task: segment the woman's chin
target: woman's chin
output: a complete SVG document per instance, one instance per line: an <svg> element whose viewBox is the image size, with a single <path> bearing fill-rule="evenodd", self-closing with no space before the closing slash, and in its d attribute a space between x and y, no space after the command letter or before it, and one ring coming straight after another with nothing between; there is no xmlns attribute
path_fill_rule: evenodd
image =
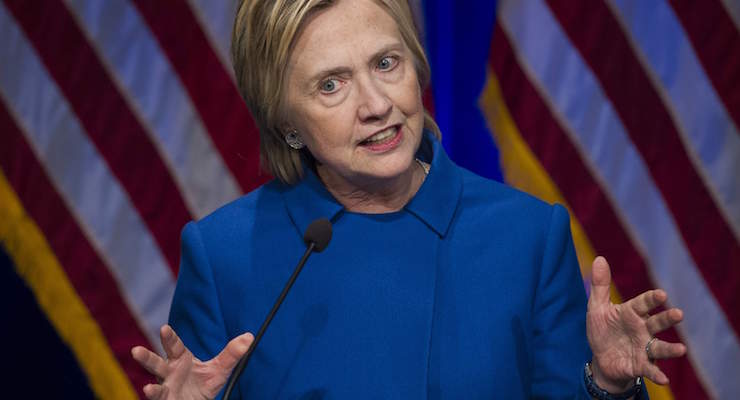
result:
<svg viewBox="0 0 740 400"><path fill-rule="evenodd" d="M400 179L404 179L408 174L413 173L414 163L414 157L398 157L397 159L387 160L377 163L375 167L369 170L363 171L362 175L373 180L391 182Z"/></svg>
<svg viewBox="0 0 740 400"><path fill-rule="evenodd" d="M414 153L416 149L409 143L403 143L389 151L367 154L368 159L361 171L357 171L363 175L367 175L382 180L386 180L403 179L406 174L411 173L415 167L415 160Z"/></svg>

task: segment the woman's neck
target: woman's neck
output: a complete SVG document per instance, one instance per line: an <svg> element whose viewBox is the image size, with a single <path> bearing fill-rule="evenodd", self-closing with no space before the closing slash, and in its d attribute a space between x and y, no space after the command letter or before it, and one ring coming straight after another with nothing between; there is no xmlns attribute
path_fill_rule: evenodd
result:
<svg viewBox="0 0 740 400"><path fill-rule="evenodd" d="M360 213L375 214L388 213L398 211L404 207L418 191L424 181L426 174L420 162L413 161L406 173L389 180L366 181L359 185L330 172L324 166L317 166L317 172L324 185L335 198L349 211Z"/></svg>

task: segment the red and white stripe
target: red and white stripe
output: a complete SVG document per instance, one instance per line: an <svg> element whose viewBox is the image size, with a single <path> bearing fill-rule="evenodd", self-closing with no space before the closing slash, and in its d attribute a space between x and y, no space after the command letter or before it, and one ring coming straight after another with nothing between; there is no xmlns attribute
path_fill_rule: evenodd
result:
<svg viewBox="0 0 740 400"><path fill-rule="evenodd" d="M236 198L241 191L233 176L224 163L202 123L196 110L172 67L135 7L128 1L108 1L105 7L95 7L96 1L88 0L66 0L67 4L85 32L120 90L142 121L158 149L161 157L166 162L191 213L197 217L204 216L221 205ZM136 37L135 41L129 41L130 37ZM118 29L110 29L114 24ZM164 102L163 93L167 94Z"/></svg>
<svg viewBox="0 0 740 400"><path fill-rule="evenodd" d="M237 2L230 0L188 0L198 20L204 28L204 32L230 75L233 77L233 73L230 52L232 28L236 11Z"/></svg>
<svg viewBox="0 0 740 400"><path fill-rule="evenodd" d="M737 239L740 240L740 176L735 172L740 170L740 134L726 107L713 89L711 82L704 73L700 62L672 8L666 3L661 1L641 2L629 2L621 0L609 3L615 16L623 27L624 32L654 85L673 120L697 171L708 185L710 192Z"/></svg>
<svg viewBox="0 0 740 400"><path fill-rule="evenodd" d="M8 63L4 73L0 75L0 95L23 135L23 139L48 176L70 214L115 280L117 288L134 318L152 344L159 345L159 327L166 321L174 288L172 272L155 240L126 193L82 127L78 119L15 22L4 7L0 5L0 36L14 38L14 46L0 46L0 58L21 60L16 63Z"/></svg>

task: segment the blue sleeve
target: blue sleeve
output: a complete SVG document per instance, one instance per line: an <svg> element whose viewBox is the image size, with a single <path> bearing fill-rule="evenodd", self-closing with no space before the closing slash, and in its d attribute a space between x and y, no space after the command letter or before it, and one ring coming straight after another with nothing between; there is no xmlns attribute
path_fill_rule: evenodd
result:
<svg viewBox="0 0 740 400"><path fill-rule="evenodd" d="M585 386L585 363L591 359L591 352L587 341L585 320L587 307L587 299L575 252L570 230L568 213L563 206L554 205L539 278L534 312L535 328L533 346L534 355L533 398L552 399L573 399L592 400ZM641 391L635 396L634 400L650 400L644 384Z"/></svg>
<svg viewBox="0 0 740 400"><path fill-rule="evenodd" d="M200 360L209 360L219 353L225 346L229 339L226 332L221 306L208 255L201 239L200 231L196 223L190 222L184 228L182 232L182 239L181 262L174 296L170 311L169 322L189 350Z"/></svg>
<svg viewBox="0 0 740 400"><path fill-rule="evenodd" d="M534 358L533 373L532 397L546 399L590 399L583 383L584 364L591 357L587 344L585 320L586 312L586 296L570 232L568 214L564 207L555 204L552 214L538 279L534 310L533 354Z"/></svg>

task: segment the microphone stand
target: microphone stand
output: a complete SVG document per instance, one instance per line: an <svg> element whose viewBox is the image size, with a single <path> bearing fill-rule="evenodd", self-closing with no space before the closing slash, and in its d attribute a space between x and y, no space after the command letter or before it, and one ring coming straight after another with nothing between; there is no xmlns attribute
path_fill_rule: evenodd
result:
<svg viewBox="0 0 740 400"><path fill-rule="evenodd" d="M267 328L299 274L308 258L316 247L316 242L310 241L306 250L302 257L272 308L259 330L253 342L250 346L246 354L239 361L227 384L224 394L223 400L228 400L232 392L237 380L245 368L254 350L265 332Z"/></svg>

